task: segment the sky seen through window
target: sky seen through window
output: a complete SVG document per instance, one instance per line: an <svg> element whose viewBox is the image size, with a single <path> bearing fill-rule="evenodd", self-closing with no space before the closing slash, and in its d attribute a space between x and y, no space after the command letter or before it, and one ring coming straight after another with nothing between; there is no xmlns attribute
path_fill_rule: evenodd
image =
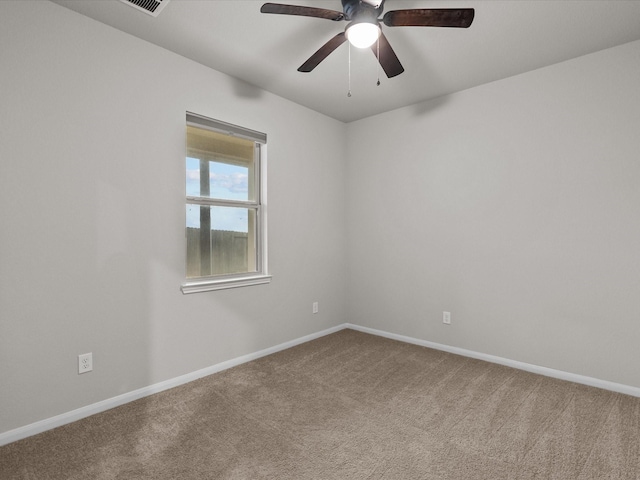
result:
<svg viewBox="0 0 640 480"><path fill-rule="evenodd" d="M208 197L222 199L248 201L248 168L221 162L210 162L210 193ZM211 222L213 230L221 230L241 232L248 232L248 212L247 208L223 207L213 207ZM200 196L200 162L198 158L186 157L186 196ZM187 213L186 224L187 228L200 228L200 205L187 205Z"/></svg>

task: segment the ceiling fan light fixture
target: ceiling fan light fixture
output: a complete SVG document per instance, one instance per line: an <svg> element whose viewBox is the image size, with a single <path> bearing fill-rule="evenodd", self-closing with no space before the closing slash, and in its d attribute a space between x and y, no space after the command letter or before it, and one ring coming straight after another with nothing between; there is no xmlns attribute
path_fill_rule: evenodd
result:
<svg viewBox="0 0 640 480"><path fill-rule="evenodd" d="M363 22L352 22L346 28L345 33L348 40L355 48L367 48L373 45L378 39L381 33L381 29L377 23Z"/></svg>

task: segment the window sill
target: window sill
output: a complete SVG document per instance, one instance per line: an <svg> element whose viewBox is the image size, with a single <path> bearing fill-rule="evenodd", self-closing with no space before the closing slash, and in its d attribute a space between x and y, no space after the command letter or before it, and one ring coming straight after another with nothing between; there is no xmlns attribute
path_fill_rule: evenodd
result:
<svg viewBox="0 0 640 480"><path fill-rule="evenodd" d="M181 285L181 290L183 294L187 294L226 289L271 283L270 282L272 277L269 275L258 275L254 276L219 279L207 279L196 281L186 282Z"/></svg>

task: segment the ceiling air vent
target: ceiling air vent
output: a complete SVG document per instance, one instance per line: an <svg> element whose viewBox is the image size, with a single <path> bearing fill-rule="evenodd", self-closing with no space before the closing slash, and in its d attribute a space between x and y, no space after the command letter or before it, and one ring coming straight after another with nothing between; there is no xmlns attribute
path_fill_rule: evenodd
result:
<svg viewBox="0 0 640 480"><path fill-rule="evenodd" d="M120 0L120 1L137 9L145 13L154 17L157 17L164 7L168 4L170 0Z"/></svg>

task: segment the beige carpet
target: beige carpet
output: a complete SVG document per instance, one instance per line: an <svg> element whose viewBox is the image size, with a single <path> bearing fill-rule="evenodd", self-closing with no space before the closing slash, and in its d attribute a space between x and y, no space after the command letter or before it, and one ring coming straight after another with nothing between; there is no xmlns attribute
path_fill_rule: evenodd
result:
<svg viewBox="0 0 640 480"><path fill-rule="evenodd" d="M0 448L0 479L324 479L563 479L640 479L640 399L635 398L348 330L334 334L36 436Z"/></svg>

